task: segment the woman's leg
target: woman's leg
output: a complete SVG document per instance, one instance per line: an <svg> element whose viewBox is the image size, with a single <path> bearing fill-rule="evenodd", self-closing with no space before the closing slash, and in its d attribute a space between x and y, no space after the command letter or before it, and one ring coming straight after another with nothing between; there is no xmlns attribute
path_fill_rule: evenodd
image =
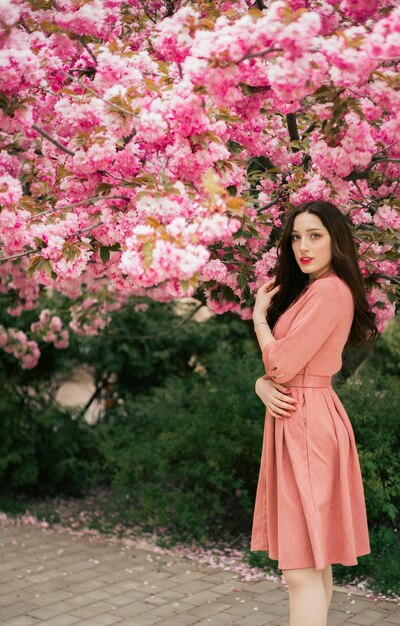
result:
<svg viewBox="0 0 400 626"><path fill-rule="evenodd" d="M332 567L329 563L322 572L322 577L326 595L327 607L328 611L332 599L333 589Z"/></svg>
<svg viewBox="0 0 400 626"><path fill-rule="evenodd" d="M322 571L318 571L314 568L306 568L302 569L297 569L283 570L283 574L289 589L290 626L326 626L327 622L327 600L325 588L323 580Z"/></svg>

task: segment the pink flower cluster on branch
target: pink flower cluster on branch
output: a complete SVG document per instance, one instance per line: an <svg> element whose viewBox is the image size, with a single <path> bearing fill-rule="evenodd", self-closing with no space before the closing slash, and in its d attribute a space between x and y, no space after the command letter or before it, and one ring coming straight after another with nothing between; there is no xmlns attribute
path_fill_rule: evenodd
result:
<svg viewBox="0 0 400 626"><path fill-rule="evenodd" d="M98 333L110 322L112 312L133 296L147 296L160 301L195 295L202 289L212 312L236 311L244 320L250 317L253 293L271 274L276 257L276 246L285 213L298 203L317 199L332 200L348 215L359 244L360 265L382 331L394 312L393 302L399 282L398 232L399 228L400 178L400 9L395 0L323 2L319 0L269 0L261 11L249 0L194 3L126 2L119 0L66 0L60 4L13 0L0 6L0 294L9 299L8 314L15 317L38 306L40 293L50 288L74 302L62 320L55 311L45 311L30 331L30 337L62 347L67 341L67 327L78 333ZM3 330L3 346L22 358L17 343L28 343L15 330Z"/></svg>

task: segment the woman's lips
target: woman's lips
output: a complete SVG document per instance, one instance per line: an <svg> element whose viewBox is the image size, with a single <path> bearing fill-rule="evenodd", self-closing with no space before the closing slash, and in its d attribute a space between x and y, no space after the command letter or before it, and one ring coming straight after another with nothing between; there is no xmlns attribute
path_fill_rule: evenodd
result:
<svg viewBox="0 0 400 626"><path fill-rule="evenodd" d="M306 258L301 258L300 261L302 264L306 264L312 261L314 259L310 258L304 257Z"/></svg>

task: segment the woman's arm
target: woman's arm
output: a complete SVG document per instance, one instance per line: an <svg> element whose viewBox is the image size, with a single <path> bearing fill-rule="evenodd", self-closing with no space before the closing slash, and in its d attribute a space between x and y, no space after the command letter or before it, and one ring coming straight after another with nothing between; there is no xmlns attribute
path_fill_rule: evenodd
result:
<svg viewBox="0 0 400 626"><path fill-rule="evenodd" d="M347 308L353 306L352 302L343 296L337 284L328 278L317 280L310 288L304 300L303 305L296 316L287 335L273 342L266 342L262 350L262 356L266 371L269 377L279 382L284 383L292 379L313 357L332 333L340 322Z"/></svg>
<svg viewBox="0 0 400 626"><path fill-rule="evenodd" d="M265 377L261 377L256 380L255 389L256 393L260 398L266 407L269 413L274 417L278 419L283 419L283 417L291 417L293 412L297 407L297 400L290 396L291 390L284 386L274 381L265 378Z"/></svg>
<svg viewBox="0 0 400 626"><path fill-rule="evenodd" d="M285 417L291 417L292 412L296 409L297 401L290 396L291 391L282 385L275 381L266 377L261 377L257 379L255 387L256 394L260 397L270 414L277 419L282 419ZM262 352L269 345L277 343L266 320L266 314L272 298L279 288L278 286L269 291L273 281L269 281L261 287L258 291L253 312L253 321L256 334Z"/></svg>
<svg viewBox="0 0 400 626"><path fill-rule="evenodd" d="M272 298L279 289L279 285L270 291L269 289L274 281L274 278L260 287L257 294L253 311L253 320L255 332L262 352L268 344L276 341L266 320L267 309L270 305Z"/></svg>

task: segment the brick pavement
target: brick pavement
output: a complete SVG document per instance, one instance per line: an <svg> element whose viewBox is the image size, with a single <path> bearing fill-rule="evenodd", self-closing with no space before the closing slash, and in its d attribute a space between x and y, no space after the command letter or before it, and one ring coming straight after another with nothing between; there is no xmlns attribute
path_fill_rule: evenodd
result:
<svg viewBox="0 0 400 626"><path fill-rule="evenodd" d="M234 573L194 564L185 558L159 555L129 545L119 540L92 540L88 537L72 536L63 529L42 529L30 526L7 526L0 531L0 626L73 626L106 626L115 624L121 626L229 626L288 626L288 593L272 581L245 582ZM392 602L371 600L361 595L335 588L328 626L356 625L360 626L400 625L400 606Z"/></svg>

